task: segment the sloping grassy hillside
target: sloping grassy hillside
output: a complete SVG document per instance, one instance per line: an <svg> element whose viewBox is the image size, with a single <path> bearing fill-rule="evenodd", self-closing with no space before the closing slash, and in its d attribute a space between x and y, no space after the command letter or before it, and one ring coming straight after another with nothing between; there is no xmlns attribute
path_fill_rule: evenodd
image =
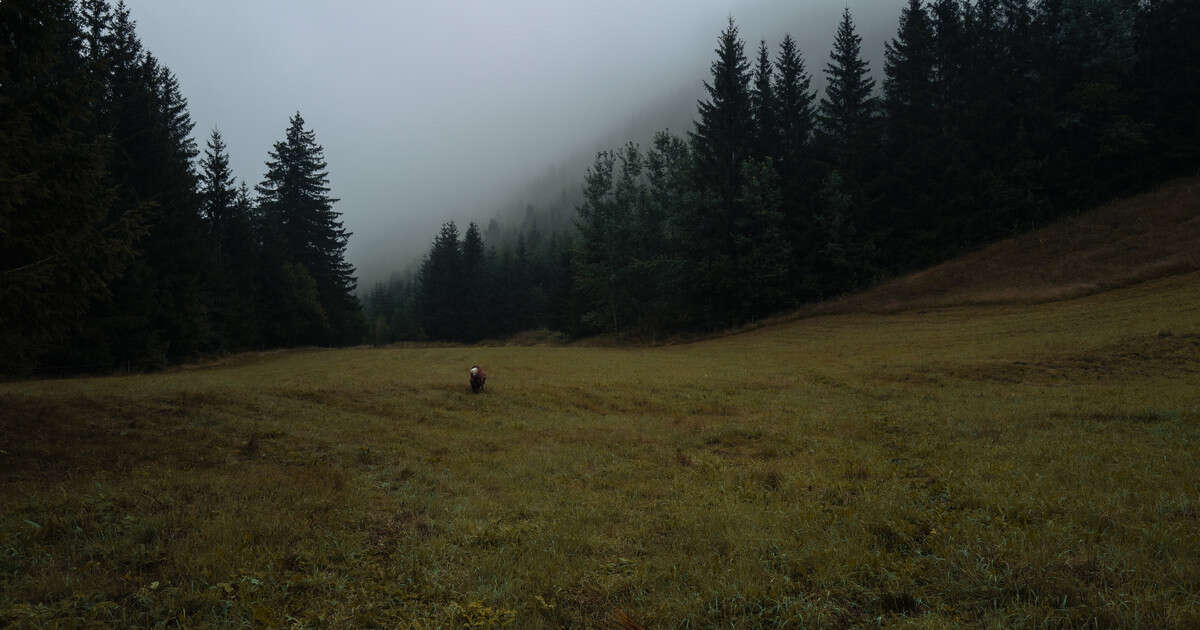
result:
<svg viewBox="0 0 1200 630"><path fill-rule="evenodd" d="M978 304L1036 303L1079 297L1160 277L1200 270L1200 176L1175 180L1152 191L1113 202L1030 233L1001 241L935 267L899 278L868 291L805 309L804 314L854 312L894 312L900 310Z"/></svg>
<svg viewBox="0 0 1200 630"><path fill-rule="evenodd" d="M1200 273L1189 273L1076 299L1042 304L960 307L932 312L817 317L700 343L652 349L452 347L302 351L240 356L223 364L153 375L0 384L0 623L22 628L79 625L314 627L602 627L626 616L647 627L1083 627L1200 628ZM470 395L465 371L475 361L490 368L489 393Z"/></svg>

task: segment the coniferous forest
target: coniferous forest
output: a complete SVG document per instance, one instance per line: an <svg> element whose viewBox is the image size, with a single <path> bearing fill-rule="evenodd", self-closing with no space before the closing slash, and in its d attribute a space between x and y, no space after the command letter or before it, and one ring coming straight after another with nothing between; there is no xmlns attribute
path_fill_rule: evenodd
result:
<svg viewBox="0 0 1200 630"><path fill-rule="evenodd" d="M418 270L371 288L365 298L370 340L377 343L422 338L473 341L542 326L574 336L613 332L651 338L671 331L721 329L801 304L850 292L1181 174L1196 172L1200 159L1200 3L1181 0L911 0L903 7L877 83L848 8L836 28L828 54L807 58L789 35L773 49L763 42L748 50L732 18L720 35L693 128L685 135L660 132L645 146L634 143L597 155L584 180L573 226L542 218L532 208L513 238L492 224L485 239L473 223L463 235L452 221L444 224ZM825 79L823 93L813 89L817 72Z"/></svg>
<svg viewBox="0 0 1200 630"><path fill-rule="evenodd" d="M832 31L829 51L802 51L791 37L747 47L732 17L720 35L692 129L600 152L580 183L581 201L572 208L531 208L518 229L444 223L417 270L366 290L360 307L354 269L344 258L349 237L331 191L323 149L298 112L287 122L254 189L233 180L227 147L217 129L199 147L179 80L141 45L127 7L102 0L7 0L0 7L0 370L16 374L156 368L191 357L250 349L419 339L475 341L543 327L574 337L605 333L651 336L683 330L717 330L863 287L1200 167L1200 3L1183 0L908 0L880 68L870 67L849 9Z"/></svg>
<svg viewBox="0 0 1200 630"><path fill-rule="evenodd" d="M252 191L232 179L228 151L219 131L213 130L202 151L195 142L187 102L173 73L142 46L127 7L102 0L17 0L0 3L0 186L0 370L12 373L56 373L114 369L150 369L202 354L294 345L358 343L365 329L353 269L344 259L348 238L330 194L323 149L297 112L268 156L265 175Z"/></svg>

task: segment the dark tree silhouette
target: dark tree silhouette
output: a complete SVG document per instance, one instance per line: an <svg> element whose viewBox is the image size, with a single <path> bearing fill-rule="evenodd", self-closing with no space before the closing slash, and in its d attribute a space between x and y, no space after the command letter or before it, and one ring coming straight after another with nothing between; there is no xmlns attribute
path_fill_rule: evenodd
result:
<svg viewBox="0 0 1200 630"><path fill-rule="evenodd" d="M118 204L108 175L109 141L100 132L95 107L102 97L104 85L95 77L95 64L79 53L85 35L79 28L71 2L64 0L14 0L0 3L0 147L0 304L0 371L15 372L33 370L40 357L82 326L89 307L110 297L110 284L123 270L134 254L132 243L141 230L141 206Z"/></svg>
<svg viewBox="0 0 1200 630"><path fill-rule="evenodd" d="M210 231L219 244L237 200L237 192L229 162L228 150L219 131L215 128L211 133L200 166L200 190L202 210L209 224Z"/></svg>
<svg viewBox="0 0 1200 630"><path fill-rule="evenodd" d="M776 63L778 71L774 92L777 102L780 133L779 167L786 177L795 177L808 159L806 154L813 129L815 93L811 90L811 78L807 73L803 59L790 34L785 36L781 44Z"/></svg>
<svg viewBox="0 0 1200 630"><path fill-rule="evenodd" d="M778 159L780 146L779 104L774 89L775 70L771 61L765 41L760 41L759 54L754 72L753 85L751 92L751 110L754 126L755 153L758 157Z"/></svg>
<svg viewBox="0 0 1200 630"><path fill-rule="evenodd" d="M860 172L867 154L871 150L877 105L873 95L875 80L870 78L868 65L861 55L861 37L856 33L850 10L845 8L839 24L829 62L824 69L827 79L825 95L820 102L820 122L833 152L836 163L842 168L856 174Z"/></svg>
<svg viewBox="0 0 1200 630"><path fill-rule="evenodd" d="M350 235L333 206L337 200L331 197L323 148L316 142L315 131L305 129L303 117L298 112L291 117L284 139L274 144L263 180L256 188L263 224L265 253L277 270L303 284L312 283L316 294L316 304L307 304L304 310L310 317L301 327L305 338L279 341L286 343L346 344L359 340L365 328L360 306L354 292L357 285L353 267L345 259L345 251ZM298 312L285 305L278 305L285 312ZM283 298L295 293L285 290Z"/></svg>
<svg viewBox="0 0 1200 630"><path fill-rule="evenodd" d="M890 246L886 254L895 266L906 267L932 259L935 255L930 242L936 216L925 216L938 208L930 199L934 156L941 148L934 145L936 125L934 78L934 35L928 15L919 0L910 0L901 12L897 36L885 45L884 106L886 110L886 148L887 166L882 176L887 202L886 214L889 218Z"/></svg>
<svg viewBox="0 0 1200 630"><path fill-rule="evenodd" d="M457 226L452 220L443 224L418 274L420 317L425 333L434 339L458 339L462 323L462 253Z"/></svg>
<svg viewBox="0 0 1200 630"><path fill-rule="evenodd" d="M728 25L721 33L716 51L717 58L711 65L711 83L706 81L704 85L708 98L699 102L699 116L692 134L701 181L710 182L722 201L730 206L740 188L740 163L750 156L753 139L753 120L750 90L750 67L744 52L744 44L738 34L738 28L730 17Z"/></svg>

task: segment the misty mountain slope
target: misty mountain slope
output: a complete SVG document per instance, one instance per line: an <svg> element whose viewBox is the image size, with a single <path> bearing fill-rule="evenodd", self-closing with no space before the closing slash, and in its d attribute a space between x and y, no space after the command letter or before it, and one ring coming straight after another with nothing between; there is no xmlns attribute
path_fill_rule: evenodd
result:
<svg viewBox="0 0 1200 630"><path fill-rule="evenodd" d="M1148 192L1117 200L1081 214L1061 220L1039 230L1002 240L960 257L890 281L869 290L800 310L802 314L846 313L859 311L882 312L976 304L1037 303L1079 297L1160 277L1200 270L1200 176L1175 180Z"/></svg>
<svg viewBox="0 0 1200 630"><path fill-rule="evenodd" d="M665 28L663 46L686 60L668 64L660 58L647 65L657 72L658 84L633 90L616 81L608 83L613 104L605 115L592 118L569 134L559 134L553 148L534 151L522 146L497 172L517 169L507 180L476 190L476 185L440 190L441 199L413 217L404 212L389 223L380 218L378 228L359 232L352 247L362 286L367 287L398 271L412 270L420 259L441 222L453 219L464 227L471 220L483 226L497 220L507 241L513 241L527 219L530 206L536 211L540 230L570 228L582 195L585 176L598 151L613 150L631 141L647 148L656 133L664 130L684 137L694 129L697 100L702 99L718 31L725 17L716 15L708 32L688 34L686 44L672 42ZM812 76L814 90L823 91L827 75L821 70L827 62L843 2L798 3L769 0L747 3L732 12L751 50L763 39L774 51L786 33L794 38ZM902 3L897 0L852 4L857 25L864 37L864 53L874 77L882 81L884 43L895 35L896 19ZM544 116L559 117L562 112L543 112ZM466 190L473 191L468 201L464 195Z"/></svg>

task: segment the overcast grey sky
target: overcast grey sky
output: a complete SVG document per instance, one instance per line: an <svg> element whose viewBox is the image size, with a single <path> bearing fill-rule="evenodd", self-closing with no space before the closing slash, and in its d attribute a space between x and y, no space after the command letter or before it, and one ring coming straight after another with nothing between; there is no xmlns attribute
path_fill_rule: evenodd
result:
<svg viewBox="0 0 1200 630"><path fill-rule="evenodd" d="M197 141L202 148L212 127L222 130L236 175L252 186L260 179L271 143L281 139L290 115L299 110L326 150L332 188L347 227L353 232L348 255L368 283L421 254L442 219L486 219L520 190L523 184L566 157L595 147L653 103L674 95L697 95L713 58L712 50L729 14L736 18L750 55L764 37L773 50L785 30L796 37L814 76L824 67L843 0L505 0L378 1L326 2L291 0L126 0L144 45L177 74L190 107ZM850 1L868 56L877 59L885 37L893 35L901 0ZM685 131L687 120L671 127Z"/></svg>

